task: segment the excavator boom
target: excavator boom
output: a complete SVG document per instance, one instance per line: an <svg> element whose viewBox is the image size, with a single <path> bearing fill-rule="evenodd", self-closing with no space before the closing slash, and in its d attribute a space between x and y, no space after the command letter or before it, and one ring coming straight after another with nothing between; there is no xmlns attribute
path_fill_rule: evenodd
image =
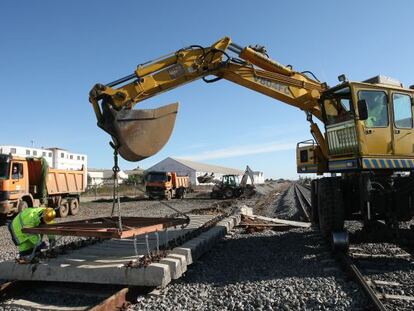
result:
<svg viewBox="0 0 414 311"><path fill-rule="evenodd" d="M96 84L90 93L89 100L92 104L98 121L98 126L111 135L122 157L130 161L138 161L157 153L167 142L172 132L178 110L178 103L151 110L132 110L136 104L161 93L175 88L198 79L202 79L208 83L217 81L223 78L296 107L306 112L307 116L313 115L321 120L321 112L318 101L326 86L315 79L309 78L306 74L297 72L290 68L282 65L268 57L263 47L247 47L243 48L231 42L230 38L224 37L211 46L206 48L196 45L181 49L169 55L138 66L134 73L106 85ZM323 136L316 130L312 131L320 146L325 146ZM316 124L308 117L314 129ZM213 75L215 78L206 78Z"/></svg>

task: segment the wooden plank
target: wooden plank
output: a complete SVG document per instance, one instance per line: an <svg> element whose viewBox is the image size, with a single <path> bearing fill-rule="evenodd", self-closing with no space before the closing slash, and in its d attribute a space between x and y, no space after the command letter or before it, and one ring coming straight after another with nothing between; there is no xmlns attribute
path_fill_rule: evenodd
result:
<svg viewBox="0 0 414 311"><path fill-rule="evenodd" d="M254 218L272 222L276 223L289 225L294 227L298 227L309 228L311 225L311 223L306 222L302 222L287 220L275 218L264 217L264 216L253 215L251 216L247 216Z"/></svg>
<svg viewBox="0 0 414 311"><path fill-rule="evenodd" d="M414 297L412 296L397 295L389 294L377 294L378 298L381 299L397 300L401 300L414 301Z"/></svg>
<svg viewBox="0 0 414 311"><path fill-rule="evenodd" d="M254 224L256 223L240 223L239 226L244 226L261 227L287 227L289 226L285 224L271 223L273 224L260 223Z"/></svg>
<svg viewBox="0 0 414 311"><path fill-rule="evenodd" d="M371 280L372 283L376 285L380 285L395 286L401 286L401 284L397 282L388 281L376 280Z"/></svg>

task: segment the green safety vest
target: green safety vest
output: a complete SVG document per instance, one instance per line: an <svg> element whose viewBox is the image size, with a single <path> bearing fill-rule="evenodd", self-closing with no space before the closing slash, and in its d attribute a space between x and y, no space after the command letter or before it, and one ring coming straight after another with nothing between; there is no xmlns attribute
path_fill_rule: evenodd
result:
<svg viewBox="0 0 414 311"><path fill-rule="evenodd" d="M43 212L46 209L43 207L37 207L33 208L26 208L15 217L10 225L10 231L12 235L13 240L16 245L20 245L24 243L27 244L29 243L35 245L41 242L41 236L38 234L31 234L23 233L22 230L24 228L32 228L36 227L40 225Z"/></svg>

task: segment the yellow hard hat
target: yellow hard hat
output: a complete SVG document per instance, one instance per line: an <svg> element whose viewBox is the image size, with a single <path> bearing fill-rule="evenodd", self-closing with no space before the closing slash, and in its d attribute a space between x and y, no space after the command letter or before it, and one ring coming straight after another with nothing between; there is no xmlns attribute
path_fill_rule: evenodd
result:
<svg viewBox="0 0 414 311"><path fill-rule="evenodd" d="M54 209L52 208L46 208L43 212L42 216L45 223L50 224L48 223L52 223L56 216L56 213Z"/></svg>

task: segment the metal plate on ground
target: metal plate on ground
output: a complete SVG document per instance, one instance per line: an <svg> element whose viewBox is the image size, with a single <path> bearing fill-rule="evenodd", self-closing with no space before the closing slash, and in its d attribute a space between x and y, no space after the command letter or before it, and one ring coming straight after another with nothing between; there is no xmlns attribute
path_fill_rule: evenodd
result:
<svg viewBox="0 0 414 311"><path fill-rule="evenodd" d="M188 224L188 219L178 218L159 218L137 217L122 217L122 230L119 229L118 217L109 217L105 218L98 218L75 221L46 225L41 225L35 228L22 228L24 233L55 235L57 235L91 237L104 238L128 238L142 234L160 231L170 227L174 227L186 225Z"/></svg>
<svg viewBox="0 0 414 311"><path fill-rule="evenodd" d="M38 264L19 264L12 260L0 262L0 279L9 280L15 280L86 283L105 284L113 284L133 286L166 286L174 277L172 271L176 268L171 267L172 259L168 263L163 261L152 263L144 268L130 268L128 263L148 254L148 250L155 250L159 242L160 248L169 241L176 241L217 217L213 215L189 215L191 221L184 230L179 227L148 235L148 247L147 247L145 234L137 237L135 244L133 239L122 239L118 238L102 241L92 245L72 250L68 249L67 253L54 258L41 259ZM185 270L188 262L186 256L174 255L180 257L184 257L183 261L176 259L176 265L185 265ZM185 250L178 247L178 254Z"/></svg>

